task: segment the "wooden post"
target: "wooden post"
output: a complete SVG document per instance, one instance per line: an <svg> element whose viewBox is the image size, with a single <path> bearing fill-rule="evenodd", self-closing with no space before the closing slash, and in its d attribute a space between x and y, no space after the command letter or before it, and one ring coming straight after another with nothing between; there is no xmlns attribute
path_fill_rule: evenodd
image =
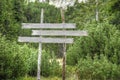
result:
<svg viewBox="0 0 120 80"><path fill-rule="evenodd" d="M40 76L41 68L41 61L42 49L42 43L40 41L39 45L38 58L38 69L37 76L37 80L40 80ZM44 15L43 16L44 12L44 9L42 7L41 12L41 23L43 23ZM42 37L41 35L40 37Z"/></svg>
<svg viewBox="0 0 120 80"><path fill-rule="evenodd" d="M96 21L98 22L99 21L99 17L98 6L98 0L96 0Z"/></svg>
<svg viewBox="0 0 120 80"><path fill-rule="evenodd" d="M41 66L41 61L42 49L42 43L39 43L39 47L38 60L38 69L37 76L37 80L40 80L40 74L41 68L40 70Z"/></svg>
<svg viewBox="0 0 120 80"><path fill-rule="evenodd" d="M65 80L65 76L66 66L66 43L63 43L63 64L62 69L63 67L62 74L62 80ZM61 8L61 13L62 23L64 24L65 23L65 19L64 12L63 8ZM64 31L65 31L64 27L63 30ZM65 38L67 37L65 36L64 36ZM64 26L64 25L63 24L63 26Z"/></svg>

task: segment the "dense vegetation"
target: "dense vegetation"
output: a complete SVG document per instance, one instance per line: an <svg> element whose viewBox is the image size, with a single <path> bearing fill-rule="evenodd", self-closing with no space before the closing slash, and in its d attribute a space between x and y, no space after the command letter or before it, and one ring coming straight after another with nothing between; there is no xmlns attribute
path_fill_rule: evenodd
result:
<svg viewBox="0 0 120 80"><path fill-rule="evenodd" d="M78 76L75 78L80 80L84 79L111 80L119 80L120 78L120 23L120 1L118 0L100 0L97 6L95 0L88 0L88 2L84 3L77 3L77 1L73 7L68 7L68 8L65 12L66 22L70 22L78 24L77 25L77 30L87 30L89 34L89 36L85 37L75 37L74 36L75 40L74 44L70 45L67 48L67 57L66 76L69 77L73 75ZM35 77L37 72L37 50L38 44L26 43L27 44L20 43L19 44L17 40L18 36L29 35L30 37L30 31L28 30L22 30L21 27L21 23L24 22L30 22L39 23L40 21L40 9L43 8L45 9L44 18L44 22L47 23L59 23L61 22L60 9L54 7L54 6L50 5L47 3L39 3L38 1L34 2L26 3L25 0L0 0L0 79L3 80L12 80L17 78L26 76L26 75ZM61 58L62 55L60 45L56 44L57 45L51 45L44 44L42 54L43 52L42 58L41 75L45 77L61 77L62 68L56 60L56 58ZM98 14L99 19L100 20L96 21L96 8L98 9L99 15Z"/></svg>

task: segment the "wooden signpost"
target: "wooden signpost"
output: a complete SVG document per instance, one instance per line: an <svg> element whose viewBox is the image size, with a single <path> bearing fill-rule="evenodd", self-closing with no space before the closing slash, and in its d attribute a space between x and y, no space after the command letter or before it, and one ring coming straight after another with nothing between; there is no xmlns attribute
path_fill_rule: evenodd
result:
<svg viewBox="0 0 120 80"><path fill-rule="evenodd" d="M42 49L42 43L57 43L64 44L63 47L64 47L63 52L64 56L63 57L63 79L61 80L65 80L65 66L66 56L65 58L66 54L66 44L70 44L73 43L73 38L66 38L66 36L86 36L88 35L86 31L72 30L64 30L67 29L73 29L77 26L73 23L66 23L64 22L64 18L63 19L63 23L43 23L43 17L44 9L41 9L41 23L22 23L22 28L25 29L51 29L49 30L32 30L32 33L33 37L19 37L18 40L20 42L28 42L39 43L38 59L38 67L37 76L37 80L40 80L40 73L41 69L40 71L41 67L40 69L41 65L41 61ZM42 36L64 36L64 39L63 37L61 38L53 37L55 38L45 38ZM52 29L60 29L58 30L50 30ZM34 37L34 35L37 36L38 34L38 37ZM63 15L61 16L64 17Z"/></svg>
<svg viewBox="0 0 120 80"><path fill-rule="evenodd" d="M36 37L32 36L34 37L19 37L18 40L20 42L28 42L39 43L40 47L39 45L39 49L40 53L39 51L40 54L38 54L38 67L39 67L38 71L38 75L36 76L38 76L38 80L40 80L40 68L41 60L42 46L41 44L44 43L62 43L69 44L73 43L73 38L50 38ZM79 30L75 31L77 30L32 30L32 35L47 36L87 36L88 35L86 31L77 31ZM40 23L38 24L39 23L35 24L35 22L33 27L32 27L29 22L29 27L27 24L27 27L25 25L28 23L23 23L25 24L24 27L21 28L27 28L27 29L30 28L35 28L42 29L40 28L44 29L44 26L45 25L48 25L44 23L45 24L43 25L42 23L43 26L42 27L41 24ZM55 24L51 24L50 28L53 29L51 28L55 29L53 28L60 29L61 28L62 29L63 27L63 26L59 24L57 25L58 24L53 25ZM75 28L75 24L69 24L73 26L69 26L69 28ZM66 27L64 24L64 28L68 28L68 24ZM40 25L40 26L35 27L35 25L39 25ZM50 27L46 26L45 29ZM56 27L59 26L59 28Z"/></svg>

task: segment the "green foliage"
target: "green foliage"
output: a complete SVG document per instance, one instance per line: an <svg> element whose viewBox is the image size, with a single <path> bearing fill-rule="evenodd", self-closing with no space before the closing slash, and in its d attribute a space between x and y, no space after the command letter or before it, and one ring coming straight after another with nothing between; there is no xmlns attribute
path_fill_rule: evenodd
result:
<svg viewBox="0 0 120 80"><path fill-rule="evenodd" d="M57 59L54 53L52 53L52 57L50 58L52 58L50 64L51 65L50 68L50 76L54 76L52 77L57 76L59 77L62 76L62 67L58 64L60 63L56 61L58 60L55 59Z"/></svg>
<svg viewBox="0 0 120 80"><path fill-rule="evenodd" d="M55 55L51 56L50 57L50 52L48 51L43 50L42 53L42 57L41 62L42 60L41 65L41 75L45 77L54 76L59 76L57 77L61 76L61 68L59 64L56 60L56 59ZM37 74L37 55L35 54L31 56L35 56L31 58L33 59L29 58L31 59L29 59L30 61L28 65L29 68L28 73L29 76L36 76Z"/></svg>
<svg viewBox="0 0 120 80"><path fill-rule="evenodd" d="M16 1L14 6L14 2L12 2L16 0L1 0L0 3L0 15L1 13L0 18L0 33L2 33L2 35L6 36L7 39L12 40L16 40L17 37L20 32L21 28L20 30L20 24L22 16L21 17L22 13L18 12L19 10L22 11L22 7L24 6L18 6L22 4L23 3L15 4L18 2L18 0L17 1L17 2ZM21 1L19 1L19 2L23 2Z"/></svg>
<svg viewBox="0 0 120 80"><path fill-rule="evenodd" d="M26 77L17 78L17 80L36 80L38 78L36 77L24 76ZM61 78L57 77L42 77L41 75L41 80L61 80ZM67 80L69 80L68 78Z"/></svg>
<svg viewBox="0 0 120 80"><path fill-rule="evenodd" d="M83 79L92 79L93 80L93 79L97 80L95 79L100 80L109 80L107 79L112 80L119 80L120 78L119 74L120 76L120 67L117 65L110 62L107 58L107 57L101 54L99 59L98 56L95 56L94 59L92 59L88 56L87 55L86 59L81 58L78 63L77 67L77 71L78 77L80 80Z"/></svg>
<svg viewBox="0 0 120 80"><path fill-rule="evenodd" d="M17 23L21 23L22 22L23 14L24 2L24 0L19 0L21 1L17 0L12 0L13 2L13 15L15 16L13 16L15 20Z"/></svg>
<svg viewBox="0 0 120 80"><path fill-rule="evenodd" d="M111 17L111 13L109 11L111 7L111 1L113 0L98 0L98 6L96 6L96 0L89 0L85 3L76 3L75 6L67 8L69 9L67 10L65 16L66 14L66 21L69 22L76 23L77 25L77 29L83 29L85 24L88 23L92 23L90 22L95 21L96 17L96 9L98 9L98 13L99 21L97 22L101 22L105 23L103 22L107 20L108 21L109 21Z"/></svg>
<svg viewBox="0 0 120 80"><path fill-rule="evenodd" d="M120 21L119 16L120 18L120 4L119 6L120 1L118 0L98 0L98 6L96 6L96 4L95 0L89 0L88 2L84 3L76 3L74 7L69 7L65 14L66 16L66 22L70 22L78 24L77 25L77 29L87 30L89 34L88 35L90 36L86 37L75 38L75 43L69 48L67 56L67 64L72 66L71 67L67 66L67 76L71 76L73 74L74 76L76 69L79 77L79 79L115 79L115 80L119 79L120 71L119 65L120 63L120 24L119 26ZM53 6L52 6L47 3L31 2L27 4L24 4L24 0L0 0L0 33L2 33L2 37L0 34L0 71L0 79L4 80L7 79L13 79L17 77L26 75L27 74L31 76L36 76L37 70L37 50L33 48L29 48L26 44L24 45L19 45L13 40L16 40L18 35L29 35L31 31L28 31L24 30L22 32L20 26L21 22L31 22L40 23L40 16L41 8L44 8L44 22L47 23L57 23L61 22L60 12L61 11ZM55 56L56 54L60 53L58 50L58 44L51 47L51 44L47 46L43 45L44 50L42 52L42 63L41 68L42 66L41 72L42 76L49 77L47 76L61 76L61 67L57 61ZM97 23L95 20L95 15L96 7L99 11L99 20ZM54 54L51 58L51 52L55 51L55 55ZM53 79L58 80L58 78L56 77ZM33 45L34 44L29 44L29 46ZM86 58L87 54L88 55L90 56ZM12 42L8 40L12 40L14 42ZM77 68L76 67L72 67L75 66L77 65ZM110 24L112 23L113 25ZM34 45L37 46L39 45Z"/></svg>
<svg viewBox="0 0 120 80"><path fill-rule="evenodd" d="M50 61L50 57L49 53L44 50L42 53L42 57L41 61L42 59L41 68L41 75L42 75L46 77L48 77L50 74L50 64L49 59Z"/></svg>
<svg viewBox="0 0 120 80"><path fill-rule="evenodd" d="M70 79L67 80L71 79L69 80L76 80L77 78L76 72L77 68L76 66L72 66L66 65L66 77Z"/></svg>
<svg viewBox="0 0 120 80"><path fill-rule="evenodd" d="M117 30L114 26L110 25L107 23L101 23L95 24L97 23L93 23L89 24L86 24L85 27L86 27L85 30L87 30L89 34L88 35L87 37L81 37L77 39L73 45L69 48L67 56L67 63L71 65L73 65L77 64L79 59L82 58L83 58L87 55L89 54L92 58L97 54L97 55L104 54L107 56L107 57L111 62L119 64L120 54L120 50L119 52L120 46L120 37L119 39L120 34L119 30Z"/></svg>
<svg viewBox="0 0 120 80"><path fill-rule="evenodd" d="M0 77L2 80L7 79L14 79L18 77L25 76L27 74L31 76L36 76L37 70L37 50L33 48L30 48L26 45L19 45L15 42L12 42L5 39L4 37L0 36L0 60L1 58L0 65L0 69L1 69L0 73ZM44 49L42 52L42 58L41 71L41 75L45 76L46 77L55 75L57 76L61 76L61 69L58 62L56 60L55 56L53 56L53 59L51 59L50 52L48 51L47 53ZM50 62L50 59L53 61Z"/></svg>
<svg viewBox="0 0 120 80"><path fill-rule="evenodd" d="M50 54L49 50L48 52L44 51L43 51L42 56L42 60L41 71L41 75L46 77L51 76L61 76L61 68L59 64L56 60L54 53L52 53L53 55L51 58Z"/></svg>
<svg viewBox="0 0 120 80"><path fill-rule="evenodd" d="M2 80L7 79L13 79L20 76L25 76L23 75L27 74L31 67L33 62L34 62L35 58L36 50L31 48L30 50L26 45L23 46L19 45L15 42L11 42L5 39L4 37L0 36L0 60L1 58L0 65L0 69L1 69L0 73L0 77Z"/></svg>
<svg viewBox="0 0 120 80"><path fill-rule="evenodd" d="M44 3L34 2L36 3L31 2L27 4L24 9L24 22L31 22L40 23L40 19L41 15L40 17L41 13L41 9L44 8L44 23L56 23L61 21L60 12L60 10L56 8L55 7L48 4L49 3Z"/></svg>
<svg viewBox="0 0 120 80"><path fill-rule="evenodd" d="M114 0L114 2L113 0L110 8L110 11L109 12L111 13L112 17L110 20L110 23L114 24L115 26L116 24L117 29L119 29L120 31L120 1L118 0Z"/></svg>

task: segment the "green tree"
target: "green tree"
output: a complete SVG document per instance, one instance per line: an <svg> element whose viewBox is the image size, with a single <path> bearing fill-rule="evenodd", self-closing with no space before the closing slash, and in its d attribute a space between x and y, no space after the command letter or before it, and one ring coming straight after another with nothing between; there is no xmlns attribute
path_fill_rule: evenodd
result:
<svg viewBox="0 0 120 80"><path fill-rule="evenodd" d="M19 0L21 1L17 0L13 0L13 15L15 16L13 16L15 20L17 23L21 23L23 20L23 14L24 10L23 10L25 5L24 0Z"/></svg>
<svg viewBox="0 0 120 80"><path fill-rule="evenodd" d="M112 61L111 62L119 64L120 55L119 48L120 45L119 44L120 40L119 42L120 38L117 36L120 36L120 34L119 30L116 29L115 26L111 25L107 23L103 23L95 24L97 23L93 23L91 24L86 24L85 27L86 27L85 30L87 30L89 34L88 37L82 37L77 39L73 45L74 46L72 46L69 48L67 58L68 58L67 60L68 64L72 64L73 65L77 64L79 59L82 58L83 58L87 55L89 54L92 58L97 54L97 55L104 54L107 56L108 60Z"/></svg>
<svg viewBox="0 0 120 80"><path fill-rule="evenodd" d="M83 58L80 59L77 65L77 70L76 71L79 79L92 79L93 80L93 79L97 80L95 79L100 80L109 80L107 79L112 80L119 80L120 76L119 77L120 73L120 70L119 72L120 67L117 65L110 62L105 55L101 54L100 56L100 60L97 55L96 57L95 55L94 59L90 59L92 58L88 56L87 57L83 59Z"/></svg>
<svg viewBox="0 0 120 80"><path fill-rule="evenodd" d="M75 44L71 45L73 46L69 48L67 58L68 58L67 60L68 64L74 65L77 64L79 59L84 57L89 54L92 57L97 54L97 55L104 54L106 55L108 59L114 63L120 64L119 63L119 57L120 59L119 52L119 44L118 46L119 41L119 37L118 37L120 34L118 29L114 27L117 27L109 23L112 17L111 13L109 11L111 10L112 2L115 2L111 0L104 0L98 1L98 6L96 6L96 4L95 0L89 0L85 3L76 3L74 7L69 7L66 13L67 16L68 14L67 18L66 16L67 22L72 22L77 24L77 29L86 30L88 31L88 37L86 37L76 38ZM95 16L96 8L98 8L99 16L99 20L97 23L95 20ZM116 45L118 47L112 47ZM112 38L114 37L115 39Z"/></svg>
<svg viewBox="0 0 120 80"><path fill-rule="evenodd" d="M5 1L0 1L0 14L1 12L0 19L0 34L1 32L3 36L4 34L7 38L7 39L11 40L15 40L17 37L21 29L20 28L21 17L23 17L19 14L21 14L20 11L19 11L22 6L18 6L20 5L18 4L17 3L18 2L13 1L15 0L11 0L7 1L9 0L3 0ZM13 4L15 3L17 4L15 5ZM19 4L21 5L23 3Z"/></svg>
<svg viewBox="0 0 120 80"><path fill-rule="evenodd" d="M120 1L119 0L115 0L111 2L110 12L109 10L110 14L111 12L112 17L110 21L110 23L114 24L115 26L116 24L117 29L119 29L120 31Z"/></svg>
<svg viewBox="0 0 120 80"><path fill-rule="evenodd" d="M30 48L26 45L18 45L14 40L14 42L7 40L6 39L6 38L0 35L0 60L1 58L0 63L0 78L1 80L5 80L7 79L12 80L18 77L21 77L26 75L32 68L34 62L36 61L37 53L36 49Z"/></svg>
<svg viewBox="0 0 120 80"><path fill-rule="evenodd" d="M60 12L59 9L55 8L54 6L50 5L47 3L32 2L28 3L25 7L24 12L24 16L25 14L26 20L23 22L33 22L40 23L40 18L41 8L44 8L44 23L54 23L61 22Z"/></svg>

